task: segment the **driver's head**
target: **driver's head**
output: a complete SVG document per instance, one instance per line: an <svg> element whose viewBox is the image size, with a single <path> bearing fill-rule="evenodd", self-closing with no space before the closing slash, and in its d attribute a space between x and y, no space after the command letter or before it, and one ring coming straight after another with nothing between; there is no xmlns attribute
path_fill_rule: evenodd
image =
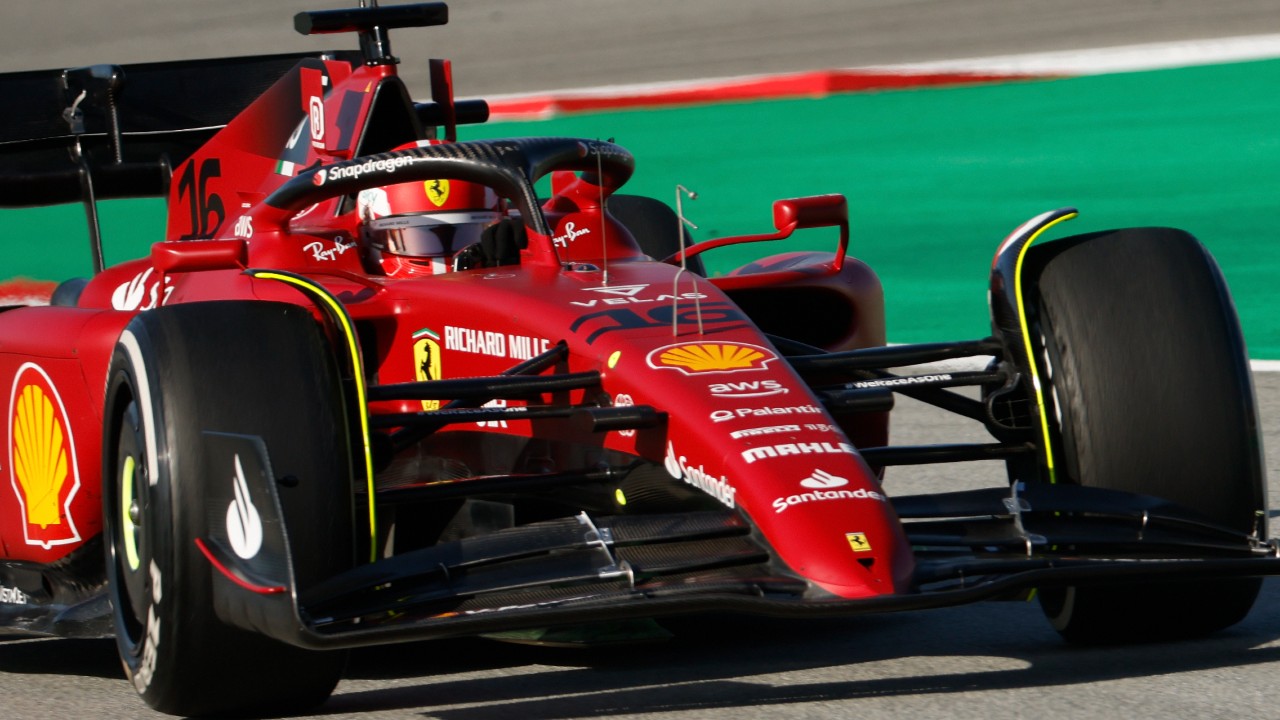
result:
<svg viewBox="0 0 1280 720"><path fill-rule="evenodd" d="M500 203L495 193L487 187L459 180L428 180L411 182L360 191L358 198L358 210L366 243L387 274L393 276L436 274L462 268L458 254L479 242L484 231L500 220Z"/></svg>

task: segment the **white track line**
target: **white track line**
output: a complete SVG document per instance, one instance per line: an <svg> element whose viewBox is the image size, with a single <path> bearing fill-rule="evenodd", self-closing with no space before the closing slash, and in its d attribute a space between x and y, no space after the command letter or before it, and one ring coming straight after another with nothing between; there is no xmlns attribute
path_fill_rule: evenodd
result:
<svg viewBox="0 0 1280 720"><path fill-rule="evenodd" d="M895 73L963 72L976 73L1046 75L1088 75L1280 58L1280 34L1261 35L1141 44L1100 48L985 57L928 62L841 68L837 71ZM524 93L486 96L493 103L535 98L588 98L655 95L670 92L683 92L703 87L781 77L792 73L773 73L699 79L573 88Z"/></svg>
<svg viewBox="0 0 1280 720"><path fill-rule="evenodd" d="M899 369L905 374L928 374L952 372L971 372L982 371L992 359L990 355L941 361ZM1280 361L1274 360L1251 360L1250 365L1253 372L1280 372Z"/></svg>
<svg viewBox="0 0 1280 720"><path fill-rule="evenodd" d="M1087 75L1258 60L1280 57L1280 34L1263 35L1142 44L1102 48L903 64L885 68L915 71L941 71Z"/></svg>

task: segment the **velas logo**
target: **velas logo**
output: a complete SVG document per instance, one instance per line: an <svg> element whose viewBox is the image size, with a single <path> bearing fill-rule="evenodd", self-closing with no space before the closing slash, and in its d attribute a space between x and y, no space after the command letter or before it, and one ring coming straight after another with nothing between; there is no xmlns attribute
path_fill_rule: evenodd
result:
<svg viewBox="0 0 1280 720"><path fill-rule="evenodd" d="M434 206L438 207L443 207L448 200L450 193L450 181L446 179L439 179L435 180L429 180L424 182L424 190L427 197Z"/></svg>
<svg viewBox="0 0 1280 720"><path fill-rule="evenodd" d="M648 288L649 284L638 284L636 285L610 286L583 288L581 289L585 291L610 295L629 297L633 297Z"/></svg>
<svg viewBox="0 0 1280 720"><path fill-rule="evenodd" d="M694 375L704 373L726 373L767 369L767 364L777 359L775 354L768 349L750 344L731 342L708 343L704 342L687 342L660 347L650 352L647 358L648 365L655 369L675 369L686 375Z"/></svg>
<svg viewBox="0 0 1280 720"><path fill-rule="evenodd" d="M18 370L11 393L9 418L11 439L9 457L11 483L23 516L24 542L45 548L80 541L80 536L71 515L70 505L80 486L74 442L64 405L51 380L41 367L27 362Z"/></svg>

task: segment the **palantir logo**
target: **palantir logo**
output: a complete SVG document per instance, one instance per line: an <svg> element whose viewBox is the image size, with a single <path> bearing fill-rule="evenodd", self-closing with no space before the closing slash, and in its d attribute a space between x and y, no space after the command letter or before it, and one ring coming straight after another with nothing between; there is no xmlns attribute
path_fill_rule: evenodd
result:
<svg viewBox="0 0 1280 720"><path fill-rule="evenodd" d="M830 489L844 486L848 484L848 479L833 475L820 469L816 469L810 476L800 481L801 485L807 488L814 489Z"/></svg>

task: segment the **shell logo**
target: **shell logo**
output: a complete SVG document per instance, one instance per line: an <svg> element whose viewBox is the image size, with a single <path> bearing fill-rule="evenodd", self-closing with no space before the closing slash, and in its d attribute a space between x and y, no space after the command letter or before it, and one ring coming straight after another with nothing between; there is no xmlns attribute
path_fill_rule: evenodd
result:
<svg viewBox="0 0 1280 720"><path fill-rule="evenodd" d="M708 343L690 342L661 347L650 352L647 359L649 366L655 369L676 369L687 375L706 373L724 373L765 369L770 361L776 360L776 355L768 349L750 344L731 342Z"/></svg>
<svg viewBox="0 0 1280 720"><path fill-rule="evenodd" d="M449 198L450 190L450 180L429 180L424 182L424 188L427 198L437 207L443 207Z"/></svg>
<svg viewBox="0 0 1280 720"><path fill-rule="evenodd" d="M69 507L80 486L73 439L63 403L46 372L36 364L26 363L18 370L11 394L9 419L11 439L9 457L11 484L24 517L24 539L27 544L45 548L80 541L80 536L73 522Z"/></svg>

